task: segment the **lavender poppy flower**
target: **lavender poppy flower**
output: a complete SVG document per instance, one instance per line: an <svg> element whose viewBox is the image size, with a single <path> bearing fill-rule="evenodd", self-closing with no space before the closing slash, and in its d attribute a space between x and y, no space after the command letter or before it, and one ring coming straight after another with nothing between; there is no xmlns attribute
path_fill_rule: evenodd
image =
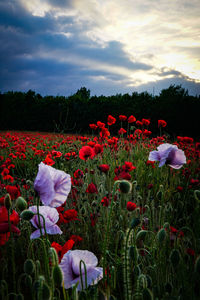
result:
<svg viewBox="0 0 200 300"><path fill-rule="evenodd" d="M148 159L151 161L159 161L159 167L164 166L162 165L166 164L175 169L179 169L183 166L182 165L186 163L186 158L184 152L185 151L180 150L176 145L172 145L167 143L166 144L162 144L157 147L158 151L155 150L155 151L150 152L149 157Z"/></svg>
<svg viewBox="0 0 200 300"><path fill-rule="evenodd" d="M65 289L67 289L71 287L78 282L79 282L77 288L79 291L82 290L81 280L80 267L80 261L83 260L86 266L87 276L87 285L97 284L96 283L103 278L103 268L99 267L96 267L98 263L98 259L97 258L92 252L85 250L71 250L64 254L64 255L59 266L60 266L63 273L64 281L64 285ZM83 284L84 289L85 287L85 273L84 266L85 265L81 264L81 269Z"/></svg>
<svg viewBox="0 0 200 300"><path fill-rule="evenodd" d="M64 171L58 170L41 162L39 165L39 170L34 182L34 188L39 194L41 200L44 205L47 205L53 207L57 207L62 205L66 200L71 189L71 179L70 175L65 173Z"/></svg>
<svg viewBox="0 0 200 300"><path fill-rule="evenodd" d="M44 217L45 221L45 228L47 233L50 234L62 234L62 232L58 225L56 225L57 222L59 218L59 215L56 209L52 207L46 206L39 206L39 213ZM30 220L32 224L38 230L36 230L31 234L30 239L34 239L40 237L39 219L37 213L37 206L30 206L29 209L31 211L34 213L36 213L31 220ZM43 218L40 215L40 221L42 234L45 234Z"/></svg>

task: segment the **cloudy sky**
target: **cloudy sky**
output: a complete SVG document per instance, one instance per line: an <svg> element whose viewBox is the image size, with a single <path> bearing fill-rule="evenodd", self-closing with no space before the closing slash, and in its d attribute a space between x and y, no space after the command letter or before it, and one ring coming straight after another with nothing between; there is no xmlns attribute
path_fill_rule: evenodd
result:
<svg viewBox="0 0 200 300"><path fill-rule="evenodd" d="M79 88L84 86L91 90L91 95L106 95L147 91L151 93L159 94L160 90L167 88L172 84L180 84L192 95L200 95L200 0L48 0L0 0L0 91L4 92L9 90L26 91L31 89L43 95L70 95L76 92Z"/></svg>

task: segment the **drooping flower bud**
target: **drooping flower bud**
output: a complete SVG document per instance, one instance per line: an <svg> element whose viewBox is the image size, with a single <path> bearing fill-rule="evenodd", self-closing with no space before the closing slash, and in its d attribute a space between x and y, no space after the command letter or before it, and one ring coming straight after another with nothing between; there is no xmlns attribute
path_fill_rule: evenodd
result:
<svg viewBox="0 0 200 300"><path fill-rule="evenodd" d="M158 241L160 244L165 240L166 236L166 231L163 227L162 230L161 228L157 234L157 237Z"/></svg>
<svg viewBox="0 0 200 300"><path fill-rule="evenodd" d="M28 210L24 210L20 215L20 217L24 220L30 221L34 215L34 213L32 211Z"/></svg>
<svg viewBox="0 0 200 300"><path fill-rule="evenodd" d="M138 218L133 218L131 222L130 228L133 229L139 225L140 223L140 219Z"/></svg>
<svg viewBox="0 0 200 300"><path fill-rule="evenodd" d="M128 181L126 180L122 180L121 182L120 180L119 187L121 192L126 194L130 192L132 188L132 184Z"/></svg>
<svg viewBox="0 0 200 300"><path fill-rule="evenodd" d="M24 263L24 272L28 274L29 275L30 275L34 272L35 268L35 265L32 259L27 259Z"/></svg>
<svg viewBox="0 0 200 300"><path fill-rule="evenodd" d="M178 265L180 261L180 254L178 250L177 249L173 249L170 254L170 261L174 268L176 268Z"/></svg>
<svg viewBox="0 0 200 300"><path fill-rule="evenodd" d="M20 196L20 197L17 198L16 203L16 207L21 211L25 210L27 207L27 203L24 198Z"/></svg>
<svg viewBox="0 0 200 300"><path fill-rule="evenodd" d="M4 198L4 205L7 209L8 211L12 205L10 194L7 193Z"/></svg>
<svg viewBox="0 0 200 300"><path fill-rule="evenodd" d="M53 278L55 285L55 286L60 287L61 287L63 279L63 275L61 269L57 264L55 267L54 265L53 272Z"/></svg>

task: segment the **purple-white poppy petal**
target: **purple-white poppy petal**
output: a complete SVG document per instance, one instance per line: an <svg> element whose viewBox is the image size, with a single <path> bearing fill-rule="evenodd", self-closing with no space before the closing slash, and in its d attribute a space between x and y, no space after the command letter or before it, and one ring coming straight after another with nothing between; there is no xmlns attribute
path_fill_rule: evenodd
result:
<svg viewBox="0 0 200 300"><path fill-rule="evenodd" d="M170 166L173 168L178 169L182 167L182 165L186 163L186 158L184 153L185 152L179 149L176 151L175 152L173 158L170 162L169 165Z"/></svg>
<svg viewBox="0 0 200 300"><path fill-rule="evenodd" d="M48 226L50 227L46 226L46 232L49 234L62 234L62 230L60 229L58 225L54 225L52 226Z"/></svg>
<svg viewBox="0 0 200 300"><path fill-rule="evenodd" d="M36 177L34 183L34 188L38 193L43 204L45 205L49 205L53 199L55 194L54 188L54 184L51 177L48 166L41 162L39 165L39 169Z"/></svg>
<svg viewBox="0 0 200 300"><path fill-rule="evenodd" d="M48 206L39 206L39 213L44 216L45 222L45 226L48 227L53 225L56 224L59 219L59 215L56 209ZM35 215L31 220L32 225L37 228L39 227L39 224L38 215ZM29 209L30 210L35 213L37 214L37 206L30 206ZM43 219L40 215L40 223L42 227L43 225Z"/></svg>
<svg viewBox="0 0 200 300"><path fill-rule="evenodd" d="M87 286L95 284L100 280L103 278L103 268L97 267L98 268L93 268L88 270L87 273ZM81 276L80 276L72 281L71 280L71 284L75 285L78 281L79 283L77 287L77 290L80 291L82 290L81 277ZM83 286L84 290L86 288L85 279L85 274L82 274L82 279Z"/></svg>
<svg viewBox="0 0 200 300"><path fill-rule="evenodd" d="M151 161L159 161L160 159L159 152L157 151L151 151L149 154L148 160Z"/></svg>
<svg viewBox="0 0 200 300"><path fill-rule="evenodd" d="M41 236L40 231L40 229L35 230L30 236L30 239L35 239L40 237ZM42 233L44 236L44 229L42 229Z"/></svg>
<svg viewBox="0 0 200 300"><path fill-rule="evenodd" d="M75 277L72 270L72 263L71 250L70 250L66 253L65 253L62 259L60 264L59 265L62 271L64 280L64 286L66 290L72 286L72 282L75 278Z"/></svg>
<svg viewBox="0 0 200 300"><path fill-rule="evenodd" d="M62 205L66 200L71 189L71 177L70 175L65 173L64 171L58 170L41 162L39 165L39 170L34 185L35 189L39 192L40 198L43 204L48 205L52 207L57 207ZM45 178L42 177L47 177Z"/></svg>
<svg viewBox="0 0 200 300"><path fill-rule="evenodd" d="M90 268L93 268L97 266L98 262L98 260L96 256L91 252L87 250L75 250L71 252L72 258L72 267L73 271L76 275L80 275L80 262L81 260L84 261L86 268L87 272ZM85 272L83 263L82 262L81 267L82 273L84 273Z"/></svg>
<svg viewBox="0 0 200 300"><path fill-rule="evenodd" d="M166 143L162 144L157 147L158 151L165 151L169 149L170 148L178 149L179 148L175 145L169 144L170 143Z"/></svg>

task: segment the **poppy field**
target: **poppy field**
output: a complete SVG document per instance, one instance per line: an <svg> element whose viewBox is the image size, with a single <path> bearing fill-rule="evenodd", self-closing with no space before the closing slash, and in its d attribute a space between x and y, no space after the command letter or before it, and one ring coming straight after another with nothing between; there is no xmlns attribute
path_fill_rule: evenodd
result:
<svg viewBox="0 0 200 300"><path fill-rule="evenodd" d="M134 116L120 115L116 118L109 115L106 123L99 121L95 124L89 124L90 135L73 135L36 132L26 132L12 131L0 132L0 299L15 299L44 300L49 299L80 300L84 299L93 300L146 300L200 299L200 141L187 136L178 136L173 141L167 133L167 121L159 119L157 124L160 135L155 135L150 130L150 119L137 120ZM118 135L112 135L112 124L119 127Z"/></svg>

